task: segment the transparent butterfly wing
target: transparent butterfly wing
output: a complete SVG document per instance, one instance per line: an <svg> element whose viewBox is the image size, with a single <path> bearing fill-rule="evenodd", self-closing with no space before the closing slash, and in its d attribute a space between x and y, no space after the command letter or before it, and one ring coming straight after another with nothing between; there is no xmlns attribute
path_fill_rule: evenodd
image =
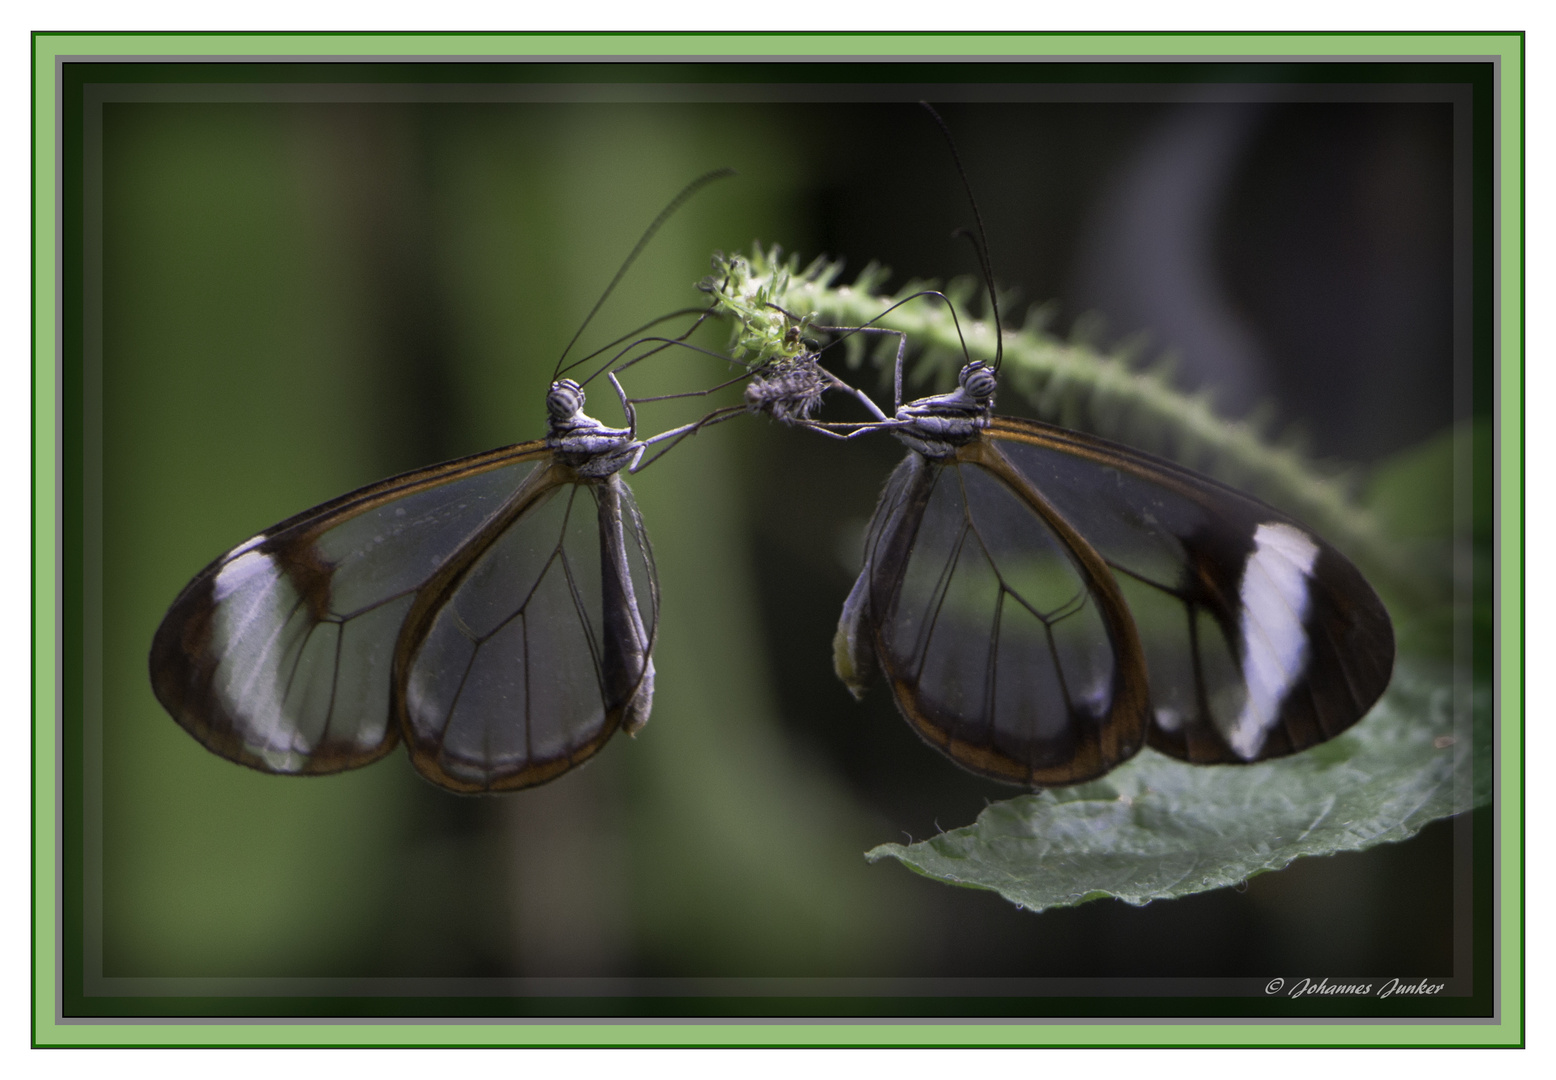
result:
<svg viewBox="0 0 1556 1080"><path fill-rule="evenodd" d="M1165 753L1195 763L1245 762L1285 756L1333 737L1365 715L1390 682L1394 653L1393 627L1382 603L1357 569L1329 544L1297 522L1248 496L1183 468L1112 443L1029 421L995 418L986 435L1107 561L1128 602L1146 654L1152 706L1149 745Z"/></svg>
<svg viewBox="0 0 1556 1080"><path fill-rule="evenodd" d="M868 534L865 567L846 606L836 645L840 671L856 685L871 666L879 666L905 716L922 737L972 771L1010 782L1034 785L1073 783L1101 775L1136 752L1144 739L1143 661L1131 625L1094 552L1003 478L985 465L953 460L933 461L912 452L889 480Z"/></svg>
<svg viewBox="0 0 1556 1080"><path fill-rule="evenodd" d="M172 716L202 744L229 760L274 773L329 773L364 765L391 751L399 735L391 714L392 665L401 627L421 586L523 487L537 460L550 456L543 442L532 442L421 470L375 484L288 519L227 553L198 574L174 602L155 635L149 663L154 692Z"/></svg>
<svg viewBox="0 0 1556 1080"><path fill-rule="evenodd" d="M647 718L653 690L652 644L658 617L658 597L651 551L629 488L614 474L598 482L536 485L532 501L512 507L471 540L423 590L406 622L396 663L397 713L416 768L438 784L462 792L509 790L541 783L592 756L620 725L634 732Z"/></svg>

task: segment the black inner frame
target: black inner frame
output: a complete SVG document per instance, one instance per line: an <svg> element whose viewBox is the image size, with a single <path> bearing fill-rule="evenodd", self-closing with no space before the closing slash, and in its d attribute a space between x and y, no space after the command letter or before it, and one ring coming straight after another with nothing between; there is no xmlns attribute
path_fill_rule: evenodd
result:
<svg viewBox="0 0 1556 1080"><path fill-rule="evenodd" d="M61 809L62 1015L66 1017L179 1016L240 1017L422 1016L433 1017L806 1017L815 1016L1024 1017L1341 1017L1356 1016L1485 1017L1494 1012L1495 905L1493 807L1473 811L1473 990L1467 997L1372 999L1265 997L1158 997L1144 993L953 997L714 996L564 997L379 995L284 997L111 997L87 995L83 979L83 816L84 302L84 113L88 85L107 83L600 83L693 82L716 84L782 82L967 84L994 83L1429 83L1467 85L1472 97L1473 254L1472 261L1473 406L1475 417L1491 419L1494 399L1495 70L1490 62L1380 63L818 63L744 64L620 63L63 63L61 73L61 436L62 738ZM1494 677L1493 641L1475 641L1473 663L1477 682ZM1492 499L1492 460L1475 460L1475 499ZM1492 580L1475 580L1476 600L1491 599Z"/></svg>

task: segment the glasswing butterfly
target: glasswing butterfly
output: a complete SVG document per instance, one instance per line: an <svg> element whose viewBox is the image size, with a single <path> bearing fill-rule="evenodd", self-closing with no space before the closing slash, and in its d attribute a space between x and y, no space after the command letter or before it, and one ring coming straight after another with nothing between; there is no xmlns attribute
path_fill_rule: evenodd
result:
<svg viewBox="0 0 1556 1080"><path fill-rule="evenodd" d="M1069 785L1100 776L1148 746L1197 764L1252 762L1291 754L1335 736L1362 717L1390 682L1394 650L1392 625L1381 601L1352 563L1301 524L1249 496L1178 466L1113 443L1030 420L992 415L996 369L977 361L963 366L956 392L901 404L885 427L910 449L889 479L866 534L864 566L845 604L834 645L837 673L857 695L872 669L881 671L906 719L926 740L975 773L1030 786Z"/></svg>
<svg viewBox="0 0 1556 1080"><path fill-rule="evenodd" d="M404 741L417 771L437 785L462 794L515 790L548 781L591 757L619 727L633 734L647 722L652 704L659 596L652 552L637 506L620 473L638 470L646 447L706 423L637 440L634 405L609 371L630 426L614 429L586 415L584 386L562 374L598 353L556 370L547 398L547 436L383 480L291 517L216 558L182 590L155 633L149 661L153 691L174 719L213 753L253 768L277 774L325 774L370 764ZM696 190L732 172L724 168L699 177L677 195L648 228L563 353L563 359L652 235Z"/></svg>
<svg viewBox="0 0 1556 1080"><path fill-rule="evenodd" d="M841 438L888 430L910 451L888 480L866 533L863 566L844 606L834 643L835 670L857 697L875 671L884 677L900 710L918 735L962 766L996 780L1035 787L1074 784L1102 776L1146 746L1196 764L1247 763L1291 754L1333 737L1363 717L1391 680L1394 652L1393 626L1379 597L1348 559L1299 522L1247 495L1184 468L1100 438L993 413L1003 343L991 363L965 362L954 391L903 403L903 333L872 327L816 327L826 332L897 332L894 415L863 423L822 423L800 411L769 408L781 420ZM973 237L999 337L998 307L980 221Z"/></svg>

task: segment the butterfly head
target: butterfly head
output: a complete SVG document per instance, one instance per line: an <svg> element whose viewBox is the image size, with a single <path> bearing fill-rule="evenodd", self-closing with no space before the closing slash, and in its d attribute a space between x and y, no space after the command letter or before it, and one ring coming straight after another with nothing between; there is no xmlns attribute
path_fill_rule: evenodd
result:
<svg viewBox="0 0 1556 1080"><path fill-rule="evenodd" d="M933 459L953 455L959 447L973 440L987 423L997 386L997 378L993 367L980 360L965 365L959 373L957 389L949 393L922 398L902 405L897 410L893 434L908 446Z"/></svg>
<svg viewBox="0 0 1556 1080"><path fill-rule="evenodd" d="M553 382L547 397L548 412L554 425L566 426L582 414L586 398L582 385L571 379L564 378Z"/></svg>
<svg viewBox="0 0 1556 1080"><path fill-rule="evenodd" d="M958 384L962 393L981 409L991 406L998 386L997 376L994 368L984 361L972 361L963 366L958 375Z"/></svg>
<svg viewBox="0 0 1556 1080"><path fill-rule="evenodd" d="M582 386L573 380L564 378L554 381L546 398L550 425L548 441L560 460L586 477L605 477L632 463L642 451L642 444L633 439L631 430L611 428L583 412L586 396Z"/></svg>

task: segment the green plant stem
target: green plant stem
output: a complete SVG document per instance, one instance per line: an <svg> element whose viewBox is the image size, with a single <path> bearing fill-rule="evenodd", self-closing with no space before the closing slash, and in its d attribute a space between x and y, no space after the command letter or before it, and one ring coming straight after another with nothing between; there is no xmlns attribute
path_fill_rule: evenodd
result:
<svg viewBox="0 0 1556 1080"><path fill-rule="evenodd" d="M1271 442L1257 419L1235 420L1216 414L1209 393L1187 394L1170 384L1170 362L1142 368L1125 349L1110 355L1081 342L1064 342L1043 331L1040 317L1024 328L1004 330L1002 374L1007 384L1027 398L1041 419L1115 439L1192 467L1254 494L1301 519L1351 556L1387 593L1418 603L1437 599L1442 588L1405 547L1385 535L1376 516L1353 498L1353 478L1323 470L1293 445ZM878 294L874 286L886 273L870 266L850 285L835 284L840 265L817 260L805 272L796 272L797 263L758 249L749 260L730 260L729 290L749 310L754 297L825 326L875 326L904 333L917 356L912 375L947 382L966 357L992 358L996 343L992 323L972 316L953 288L955 320L944 302L928 296L888 310L895 302L928 285L912 284L895 297ZM893 342L878 354L895 355Z"/></svg>

